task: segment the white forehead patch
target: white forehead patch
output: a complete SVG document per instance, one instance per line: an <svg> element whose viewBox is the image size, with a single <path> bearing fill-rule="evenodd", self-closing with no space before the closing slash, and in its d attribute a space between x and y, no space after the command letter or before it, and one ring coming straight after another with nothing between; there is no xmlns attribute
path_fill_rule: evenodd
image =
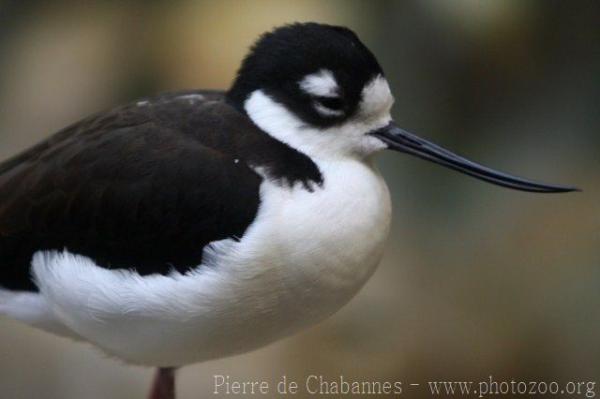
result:
<svg viewBox="0 0 600 399"><path fill-rule="evenodd" d="M322 69L317 72L306 76L299 82L300 88L306 93L312 96L329 97L339 97L339 87L333 74L330 70Z"/></svg>
<svg viewBox="0 0 600 399"><path fill-rule="evenodd" d="M378 75L366 84L362 91L362 99L360 105L360 113L365 116L372 117L376 117L382 114L389 113L394 101L388 82L382 75Z"/></svg>

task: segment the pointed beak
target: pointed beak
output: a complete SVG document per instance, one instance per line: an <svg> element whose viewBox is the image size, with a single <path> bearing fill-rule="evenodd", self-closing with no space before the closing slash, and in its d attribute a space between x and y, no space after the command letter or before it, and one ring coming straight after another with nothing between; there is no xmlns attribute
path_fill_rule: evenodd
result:
<svg viewBox="0 0 600 399"><path fill-rule="evenodd" d="M436 163L485 181L498 185L518 190L531 192L544 193L555 193L579 191L579 189L572 187L561 186L544 184L509 175L483 166L459 156L441 147L403 130L392 122L388 125L370 133L387 144L388 148L394 150L407 153L432 162Z"/></svg>

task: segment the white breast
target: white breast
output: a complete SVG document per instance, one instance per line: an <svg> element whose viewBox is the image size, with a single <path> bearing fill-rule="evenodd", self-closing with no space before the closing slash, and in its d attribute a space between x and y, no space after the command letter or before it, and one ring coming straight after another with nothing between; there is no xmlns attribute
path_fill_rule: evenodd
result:
<svg viewBox="0 0 600 399"><path fill-rule="evenodd" d="M388 234L391 210L387 188L381 177L370 165L354 160L340 160L331 162L317 162L324 176L324 186L311 192L299 187L289 190L270 184L264 184L262 192L263 205L256 225L249 231L248 240L264 251L264 259L259 262L265 264L277 259L289 287L299 285L299 291L306 292L310 287L319 290L318 295L343 297L356 291L370 275L381 256L384 242ZM327 303L321 303L321 307L326 307Z"/></svg>
<svg viewBox="0 0 600 399"><path fill-rule="evenodd" d="M311 192L300 187L288 188L266 181L261 186L262 201L257 218L240 241L227 240L215 243L206 250L206 263L187 275L141 277L134 272L112 271L98 267L90 259L66 253L47 252L37 254L33 262L33 272L45 302L52 313L48 317L65 326L76 335L95 344L107 352L131 362L156 366L177 366L252 350L322 320L343 306L360 288L369 277L380 259L389 228L390 202L387 189L381 177L369 164L354 160L341 160L318 164L324 176L324 186Z"/></svg>
<svg viewBox="0 0 600 399"><path fill-rule="evenodd" d="M277 302L289 301L288 306L297 307L299 321L317 321L337 310L352 297L370 276L382 255L384 243L388 235L391 212L389 194L382 178L370 165L354 160L342 160L331 162L319 162L318 165L324 176L324 186L310 192L297 185L291 190L266 182L261 191L262 203L256 223L250 228L240 246L241 252L255 256L250 260L242 260L241 264L256 264L259 269L268 268L272 276L280 280Z"/></svg>

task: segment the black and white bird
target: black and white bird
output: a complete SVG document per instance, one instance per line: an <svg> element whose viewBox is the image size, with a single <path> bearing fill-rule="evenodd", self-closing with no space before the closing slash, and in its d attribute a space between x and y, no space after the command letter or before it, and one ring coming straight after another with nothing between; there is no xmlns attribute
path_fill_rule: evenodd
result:
<svg viewBox="0 0 600 399"><path fill-rule="evenodd" d="M391 207L389 192L372 159L384 149L408 153L501 186L539 193L568 192L575 188L539 184L495 171L472 162L397 127L389 116L394 100L384 74L375 57L350 29L314 23L286 25L263 35L251 49L228 92L188 91L150 97L92 116L66 128L0 166L0 313L38 328L95 345L108 354L131 363L159 368L151 397L173 398L173 368L250 351L299 331L332 315L352 298L373 273L382 256L390 225Z"/></svg>

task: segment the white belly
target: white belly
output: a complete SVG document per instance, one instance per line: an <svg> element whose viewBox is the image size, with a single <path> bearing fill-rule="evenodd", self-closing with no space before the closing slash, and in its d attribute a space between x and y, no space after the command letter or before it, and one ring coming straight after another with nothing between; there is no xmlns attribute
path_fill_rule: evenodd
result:
<svg viewBox="0 0 600 399"><path fill-rule="evenodd" d="M257 218L239 243L231 240L216 243L206 250L206 262L191 273L183 275L141 277L133 272L112 271L97 267L91 260L66 253L40 253L34 258L33 267L42 294L57 319L76 335L97 345L107 352L131 362L156 366L177 366L252 350L320 321L336 311L355 295L370 276L381 258L390 220L390 202L387 187L377 172L367 164L352 160L318 163L324 177L324 186L311 192L300 187L288 188L266 181L261 188L261 205Z"/></svg>

